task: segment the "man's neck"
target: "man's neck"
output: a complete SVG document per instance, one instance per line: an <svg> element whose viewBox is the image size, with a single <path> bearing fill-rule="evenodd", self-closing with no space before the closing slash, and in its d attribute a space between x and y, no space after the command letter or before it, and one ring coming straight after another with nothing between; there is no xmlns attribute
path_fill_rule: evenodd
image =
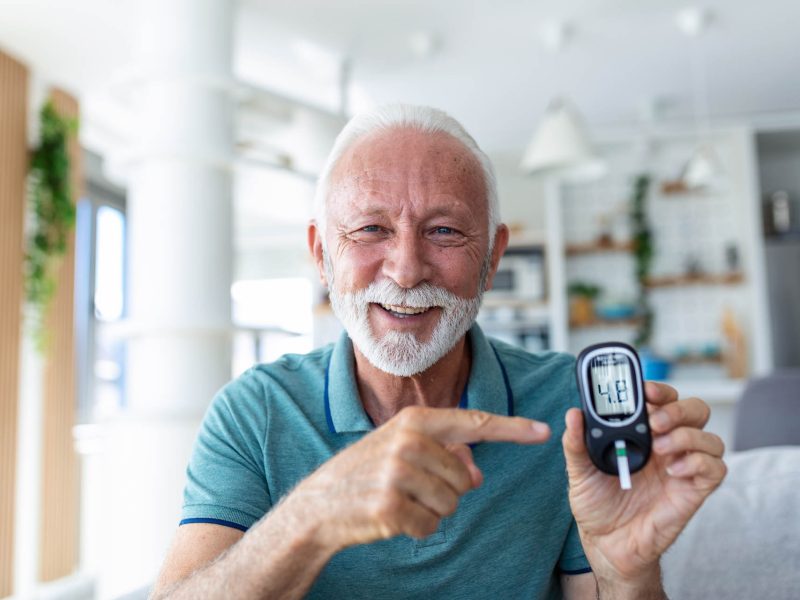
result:
<svg viewBox="0 0 800 600"><path fill-rule="evenodd" d="M358 349L354 347L356 381L363 406L375 425L379 426L388 420L405 407L414 405L444 408L451 408L457 406L469 376L471 363L471 348L466 336L463 336L449 353L424 372L410 377L400 377L389 374L374 367Z"/></svg>

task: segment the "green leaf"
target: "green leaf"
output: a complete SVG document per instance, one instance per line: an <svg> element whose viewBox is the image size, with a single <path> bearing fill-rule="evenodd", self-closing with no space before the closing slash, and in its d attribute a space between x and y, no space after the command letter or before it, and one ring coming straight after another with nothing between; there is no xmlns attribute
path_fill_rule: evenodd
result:
<svg viewBox="0 0 800 600"><path fill-rule="evenodd" d="M654 254L652 243L652 236L647 214L646 204L651 181L649 174L644 173L635 177L632 188L629 213L632 231L635 276L638 283L638 295L637 304L641 323L636 333L634 344L640 347L650 343L654 318L653 311L649 303L648 292L645 283L649 276Z"/></svg>
<svg viewBox="0 0 800 600"><path fill-rule="evenodd" d="M33 221L26 254L25 285L25 297L36 309L35 337L41 350L47 344L47 335L43 328L43 320L49 303L56 291L56 283L53 272L58 259L67 251L69 236L75 224L75 210L69 177L70 171L69 140L78 134L78 120L61 117L50 100L40 108L40 138L31 155L27 191Z"/></svg>

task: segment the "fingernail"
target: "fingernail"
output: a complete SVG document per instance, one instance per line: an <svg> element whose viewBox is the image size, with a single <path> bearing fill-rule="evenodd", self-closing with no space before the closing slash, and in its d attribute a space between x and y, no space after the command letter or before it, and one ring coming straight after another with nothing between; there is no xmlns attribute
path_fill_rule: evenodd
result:
<svg viewBox="0 0 800 600"><path fill-rule="evenodd" d="M669 449L670 445L670 439L666 436L656 437L653 441L653 449L658 452L663 452Z"/></svg>
<svg viewBox="0 0 800 600"><path fill-rule="evenodd" d="M670 420L667 414L663 411L659 411L651 415L650 419L651 427L658 429L663 429L667 428L670 424Z"/></svg>
<svg viewBox="0 0 800 600"><path fill-rule="evenodd" d="M666 468L667 473L672 476L680 475L686 472L687 467L687 463L685 459L677 461Z"/></svg>
<svg viewBox="0 0 800 600"><path fill-rule="evenodd" d="M533 422L531 425L532 430L538 435L545 435L550 433L550 429L548 425L544 423L538 422Z"/></svg>

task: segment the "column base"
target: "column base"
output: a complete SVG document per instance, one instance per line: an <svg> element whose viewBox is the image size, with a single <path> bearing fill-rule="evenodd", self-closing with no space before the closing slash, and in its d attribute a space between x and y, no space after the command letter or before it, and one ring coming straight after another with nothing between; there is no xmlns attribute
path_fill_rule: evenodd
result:
<svg viewBox="0 0 800 600"><path fill-rule="evenodd" d="M97 599L115 598L153 583L179 524L186 467L200 423L197 418L170 419L126 419L111 423L79 426L75 430L76 444L82 458L81 569L97 575Z"/></svg>

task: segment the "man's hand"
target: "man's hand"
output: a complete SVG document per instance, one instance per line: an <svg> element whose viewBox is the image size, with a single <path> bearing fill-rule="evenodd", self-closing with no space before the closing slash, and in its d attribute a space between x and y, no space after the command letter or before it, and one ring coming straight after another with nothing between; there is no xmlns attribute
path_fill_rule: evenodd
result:
<svg viewBox="0 0 800 600"><path fill-rule="evenodd" d="M334 552L351 545L371 542L402 534L422 538L435 532L441 519L455 512L461 496L482 483L482 474L473 461L469 443L484 441L501 441L531 444L545 442L551 434L546 424L519 417L504 417L474 410L410 407L403 410L383 425L334 457L303 481L286 498L282 507L315 522L318 539Z"/></svg>
<svg viewBox="0 0 800 600"><path fill-rule="evenodd" d="M719 485L727 472L722 458L724 444L718 436L701 430L709 419L710 409L702 400L695 398L679 400L676 390L667 385L649 382L645 386L654 449L647 465L632 477L633 488L627 491L620 489L618 478L605 475L593 465L587 453L583 437L583 419L579 409L570 409L566 416L567 428L562 439L570 483L569 498L586 554L602 589L606 583L632 591L634 597L644 598L647 589L658 583L660 556L672 543L709 494Z"/></svg>
<svg viewBox="0 0 800 600"><path fill-rule="evenodd" d="M404 534L420 538L434 532L441 518L454 512L461 495L481 484L483 477L467 444L480 441L503 441L531 444L545 442L551 433L547 425L523 418L505 417L472 410L411 407L403 410L385 424L329 460L304 480L244 535L227 528L208 524L183 525L152 597L181 599L202 597L247 598L261 597L302 598L333 555L344 547ZM224 556L216 556L226 548Z"/></svg>

